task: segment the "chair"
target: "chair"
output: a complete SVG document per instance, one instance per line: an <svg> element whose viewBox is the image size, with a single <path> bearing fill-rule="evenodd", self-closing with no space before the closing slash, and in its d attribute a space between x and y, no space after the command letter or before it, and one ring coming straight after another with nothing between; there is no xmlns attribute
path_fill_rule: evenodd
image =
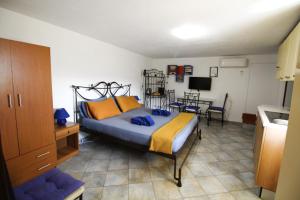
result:
<svg viewBox="0 0 300 200"><path fill-rule="evenodd" d="M84 184L82 181L77 180L71 176L67 174L62 172L59 169L55 168L18 186L14 188L14 192L16 200L34 200L55 199L74 200L76 199L83 200Z"/></svg>
<svg viewBox="0 0 300 200"><path fill-rule="evenodd" d="M221 119L222 125L223 127L224 121L225 108L228 97L228 93L226 93L223 105L223 107L212 106L210 105L207 110L207 124L209 127L209 122L210 122L212 118L211 117L211 113L221 114Z"/></svg>
<svg viewBox="0 0 300 200"><path fill-rule="evenodd" d="M173 112L175 110L173 109L178 109L180 112L182 107L183 108L184 107L184 103L178 102L176 100L175 94L175 90L169 90L167 91L169 103L168 106L171 110L171 107Z"/></svg>
<svg viewBox="0 0 300 200"><path fill-rule="evenodd" d="M190 112L195 113L200 115L201 113L200 107L199 104L200 93L196 93L184 92L185 105L184 110L186 112Z"/></svg>

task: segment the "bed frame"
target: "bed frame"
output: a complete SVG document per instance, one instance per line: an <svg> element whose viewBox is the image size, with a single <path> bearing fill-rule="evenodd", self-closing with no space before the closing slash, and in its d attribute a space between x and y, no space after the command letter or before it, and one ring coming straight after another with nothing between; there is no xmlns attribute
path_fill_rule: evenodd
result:
<svg viewBox="0 0 300 200"><path fill-rule="evenodd" d="M140 151L153 153L169 159L173 160L174 170L173 176L177 184L178 188L182 186L182 180L181 182L182 174L182 169L194 145L198 139L201 140L201 130L199 127L199 117L197 123L193 128L192 133L188 137L185 142L179 150L175 153L171 154L167 154L158 152L150 151L149 146L143 145L138 144L122 140L118 138L97 132L98 131L88 129L80 125L80 130L90 133L94 133L101 137L104 140L120 144L134 148ZM80 102L79 98L85 101L92 101L98 98L86 98L91 92L95 94L100 98L111 96L130 96L130 92L131 84L123 85L116 82L105 82L104 81L93 84L89 86L78 86L72 85L74 93L74 114L75 122L80 123L80 119L78 107L78 103ZM183 159L177 173L177 167L178 157L186 145L187 145L188 141L191 141L191 145ZM193 132L196 131L196 135L193 139ZM84 91L87 94L83 94Z"/></svg>

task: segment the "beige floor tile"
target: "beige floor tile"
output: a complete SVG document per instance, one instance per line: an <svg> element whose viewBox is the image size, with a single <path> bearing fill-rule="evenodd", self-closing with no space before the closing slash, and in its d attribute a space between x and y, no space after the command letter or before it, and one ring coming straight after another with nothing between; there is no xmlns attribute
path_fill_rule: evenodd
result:
<svg viewBox="0 0 300 200"><path fill-rule="evenodd" d="M170 170L168 166L164 167L151 167L150 170L151 180L172 180L173 178L171 174Z"/></svg>
<svg viewBox="0 0 300 200"><path fill-rule="evenodd" d="M112 171L113 170L119 170L128 169L128 159L113 159L113 160L111 159L109 163L108 170Z"/></svg>
<svg viewBox="0 0 300 200"><path fill-rule="evenodd" d="M105 186L117 185L121 185L128 184L128 170L122 170L118 171L114 171L108 172L106 178L105 182Z"/></svg>
<svg viewBox="0 0 300 200"><path fill-rule="evenodd" d="M114 186L104 187L103 190L102 196L101 200L128 200L128 185L125 185L121 186Z"/></svg>
<svg viewBox="0 0 300 200"><path fill-rule="evenodd" d="M222 163L224 162L211 162L207 164L208 166L208 167L214 176L215 175L219 175L226 174L230 173L230 172L227 167Z"/></svg>
<svg viewBox="0 0 300 200"><path fill-rule="evenodd" d="M210 153L196 153L191 162L193 163L196 162L210 162L217 161L216 156L215 158L214 154L209 152Z"/></svg>
<svg viewBox="0 0 300 200"><path fill-rule="evenodd" d="M230 174L226 175L221 175L216 177L219 179L219 180L228 191L242 190L243 189L247 188L247 186L239 179L235 176Z"/></svg>
<svg viewBox="0 0 300 200"><path fill-rule="evenodd" d="M151 180L150 176L150 172L148 168L142 168L140 169L129 169L129 183L136 183L147 182Z"/></svg>
<svg viewBox="0 0 300 200"><path fill-rule="evenodd" d="M254 194L247 190L242 190L244 191L237 191L231 192L231 195L235 197L236 200L260 200L260 198Z"/></svg>
<svg viewBox="0 0 300 200"><path fill-rule="evenodd" d="M197 178L197 179L199 183L203 189L207 194L212 194L228 192L227 191L225 188L217 178L213 176L209 176L207 177L201 177Z"/></svg>
<svg viewBox="0 0 300 200"><path fill-rule="evenodd" d="M209 200L237 200L229 193L221 193L219 194L209 195Z"/></svg>
<svg viewBox="0 0 300 200"><path fill-rule="evenodd" d="M109 160L92 160L88 162L86 170L88 172L98 171L99 172L106 172L108 168Z"/></svg>
<svg viewBox="0 0 300 200"><path fill-rule="evenodd" d="M206 163L200 163L196 164L188 164L187 166L190 170L192 174L196 177L205 176L211 176L212 174Z"/></svg>
<svg viewBox="0 0 300 200"><path fill-rule="evenodd" d="M205 193L201 186L200 185L197 181L196 179L183 179L182 182L182 187L179 188L179 190L182 196L185 197L193 197L198 196L205 195Z"/></svg>
<svg viewBox="0 0 300 200"><path fill-rule="evenodd" d="M85 184L84 186L87 188L90 187L97 187L104 186L104 184L106 177L106 173L104 172L87 172L85 173L84 174L82 180Z"/></svg>
<svg viewBox="0 0 300 200"><path fill-rule="evenodd" d="M225 152L214 152L213 155L215 156L218 161L227 161L234 160L234 158Z"/></svg>
<svg viewBox="0 0 300 200"><path fill-rule="evenodd" d="M75 171L67 171L66 169L65 173L66 172L70 175L76 179L77 179L81 180L84 174L84 172L79 171L81 172Z"/></svg>
<svg viewBox="0 0 300 200"><path fill-rule="evenodd" d="M111 161L112 160L117 159L122 159L124 160L129 159L129 154L127 150L125 149L120 149L112 151L112 152L110 156Z"/></svg>
<svg viewBox="0 0 300 200"><path fill-rule="evenodd" d="M210 128L201 123L202 131L202 140L197 142L192 151L182 172L182 188L178 188L173 178L173 168L172 161L157 155L142 152L97 140L81 145L80 154L58 166L60 169L85 182L86 190L84 194L84 200L90 200L105 199L128 199L130 194L131 199L154 199L154 194L157 199L213 200L221 199L223 200L235 198L235 200L254 200L258 197L249 191L255 187L253 170L254 168L252 147L253 132L243 129L240 125L231 123L225 123L223 129L220 123L212 121ZM178 162L183 159L184 155L188 148L186 146L178 158ZM239 189L230 193L226 190L225 186L230 190ZM239 188L247 188L241 190Z"/></svg>
<svg viewBox="0 0 300 200"><path fill-rule="evenodd" d="M239 177L238 178L242 180L249 188L253 188L256 187L255 181L255 177L254 173L250 172L244 172L242 173L237 174L235 175Z"/></svg>
<svg viewBox="0 0 300 200"><path fill-rule="evenodd" d="M105 150L101 150L96 152L92 155L92 159L95 160L106 160L110 159L110 158L112 151L111 149L107 149Z"/></svg>
<svg viewBox="0 0 300 200"><path fill-rule="evenodd" d="M138 183L136 184L129 184L129 200L155 200L155 195L153 190L152 183Z"/></svg>
<svg viewBox="0 0 300 200"><path fill-rule="evenodd" d="M84 190L83 196L84 200L100 200L102 195L102 191L103 189L102 187L98 187L96 188L85 188L85 192Z"/></svg>
<svg viewBox="0 0 300 200"><path fill-rule="evenodd" d="M245 159L247 160L239 160L240 163L245 166L248 170L253 171L254 171L254 164L253 160L249 159Z"/></svg>
<svg viewBox="0 0 300 200"><path fill-rule="evenodd" d="M209 197L205 195L197 197L184 198L184 200L209 200Z"/></svg>
<svg viewBox="0 0 300 200"><path fill-rule="evenodd" d="M182 197L179 191L179 188L173 182L169 181L153 181L153 185L156 196L158 200L173 199L179 199Z"/></svg>
<svg viewBox="0 0 300 200"><path fill-rule="evenodd" d="M133 157L135 158L130 158L129 161L129 168L132 169L140 168L144 168L148 167L147 159L143 158L139 158Z"/></svg>

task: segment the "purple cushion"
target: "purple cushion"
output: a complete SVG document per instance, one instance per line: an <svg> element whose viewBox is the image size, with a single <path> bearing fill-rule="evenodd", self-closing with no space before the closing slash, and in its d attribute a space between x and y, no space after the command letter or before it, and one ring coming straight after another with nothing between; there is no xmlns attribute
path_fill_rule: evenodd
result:
<svg viewBox="0 0 300 200"><path fill-rule="evenodd" d="M80 181L75 179L69 175L55 168L46 173L27 182L19 186L14 189L16 200L62 200L82 186L84 183Z"/></svg>
<svg viewBox="0 0 300 200"><path fill-rule="evenodd" d="M186 106L185 109L188 109L197 111L199 108L200 107L194 106Z"/></svg>
<svg viewBox="0 0 300 200"><path fill-rule="evenodd" d="M225 110L221 107L210 106L208 109L211 110L222 111Z"/></svg>
<svg viewBox="0 0 300 200"><path fill-rule="evenodd" d="M179 107L185 105L183 103L177 102L174 102L170 103L170 106L178 106Z"/></svg>

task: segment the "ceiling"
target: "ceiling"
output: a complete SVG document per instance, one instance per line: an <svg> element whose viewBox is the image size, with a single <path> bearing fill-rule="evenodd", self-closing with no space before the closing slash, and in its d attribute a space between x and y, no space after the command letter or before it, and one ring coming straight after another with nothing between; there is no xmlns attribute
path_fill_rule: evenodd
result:
<svg viewBox="0 0 300 200"><path fill-rule="evenodd" d="M155 58L233 55L270 53L275 51L278 45L300 18L300 0L177 0L0 0L0 6L80 33L91 37L129 50L143 55ZM207 31L202 37L187 40L180 39L171 34L172 30L184 25L192 25L199 26Z"/></svg>

